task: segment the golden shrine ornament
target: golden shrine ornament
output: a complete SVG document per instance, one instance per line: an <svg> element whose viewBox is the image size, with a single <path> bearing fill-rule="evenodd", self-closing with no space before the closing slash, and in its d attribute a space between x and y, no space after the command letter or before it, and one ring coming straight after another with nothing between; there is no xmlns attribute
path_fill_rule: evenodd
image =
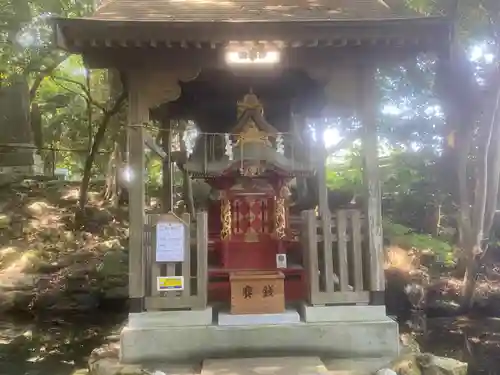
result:
<svg viewBox="0 0 500 375"><path fill-rule="evenodd" d="M264 172L264 168L260 167L262 166L254 165L250 165L245 167L240 168L240 174L245 177L256 177L260 175Z"/></svg>
<svg viewBox="0 0 500 375"><path fill-rule="evenodd" d="M259 143L263 144L267 146L271 146L268 137L268 133L260 130L256 125L253 120L249 120L249 121L245 126L242 131L237 137L237 145L243 145L247 143Z"/></svg>

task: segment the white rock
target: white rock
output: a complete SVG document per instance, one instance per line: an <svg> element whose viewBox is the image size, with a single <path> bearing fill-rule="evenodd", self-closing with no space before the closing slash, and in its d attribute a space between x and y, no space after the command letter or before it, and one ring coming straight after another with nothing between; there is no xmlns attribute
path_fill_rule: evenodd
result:
<svg viewBox="0 0 500 375"><path fill-rule="evenodd" d="M399 375L393 370L388 368L384 368L379 370L376 372L376 375Z"/></svg>
<svg viewBox="0 0 500 375"><path fill-rule="evenodd" d="M50 207L47 203L42 201L37 201L39 202L34 202L27 206L27 211L31 216L36 217L40 217L45 214L49 211Z"/></svg>
<svg viewBox="0 0 500 375"><path fill-rule="evenodd" d="M433 356L432 366L435 370L435 373L446 375L467 375L468 364L451 358L441 357Z"/></svg>

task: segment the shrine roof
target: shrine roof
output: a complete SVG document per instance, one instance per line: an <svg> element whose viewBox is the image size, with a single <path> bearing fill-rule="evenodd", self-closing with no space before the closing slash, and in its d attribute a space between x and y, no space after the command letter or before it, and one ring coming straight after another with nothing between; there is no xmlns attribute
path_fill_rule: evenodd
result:
<svg viewBox="0 0 500 375"><path fill-rule="evenodd" d="M378 0L288 0L198 0L105 0L91 18L103 20L140 21L226 22L245 21L320 21L343 20L383 20L422 17L422 15L403 6L390 6L390 1Z"/></svg>
<svg viewBox="0 0 500 375"><path fill-rule="evenodd" d="M81 52L89 49L116 47L140 47L171 48L176 46L200 48L206 43L212 48L225 45L234 41L278 41L288 47L317 46L324 42L328 46L350 39L357 45L365 41L369 47L375 39L385 43L388 38L398 39L398 46L403 41L421 40L417 49L427 49L426 45L441 47L449 43L452 26L451 13L422 14L407 8L401 0L206 0L104 0L91 17L77 19L55 18L56 44L61 48L74 52Z"/></svg>

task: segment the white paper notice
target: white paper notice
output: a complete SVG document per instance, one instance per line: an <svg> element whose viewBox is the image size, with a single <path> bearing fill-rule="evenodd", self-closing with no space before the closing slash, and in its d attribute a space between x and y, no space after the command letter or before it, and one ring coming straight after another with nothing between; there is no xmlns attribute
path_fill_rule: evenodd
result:
<svg viewBox="0 0 500 375"><path fill-rule="evenodd" d="M156 225L156 262L180 262L184 261L185 236L184 237L185 229L185 225L181 223L175 223L161 222Z"/></svg>

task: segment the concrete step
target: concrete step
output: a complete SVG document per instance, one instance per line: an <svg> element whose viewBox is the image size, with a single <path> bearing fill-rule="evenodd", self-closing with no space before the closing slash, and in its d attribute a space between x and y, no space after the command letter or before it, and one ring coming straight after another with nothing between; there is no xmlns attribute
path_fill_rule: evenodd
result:
<svg viewBox="0 0 500 375"><path fill-rule="evenodd" d="M205 360L202 365L201 375L371 375L388 364L393 359L388 357L374 358L332 359L326 360L322 360L318 357L275 357L271 358L254 358L232 359L215 359Z"/></svg>
<svg viewBox="0 0 500 375"><path fill-rule="evenodd" d="M320 375L329 374L328 370L319 357L275 357L273 358L253 358L231 359L217 359L205 360L202 366L201 375Z"/></svg>
<svg viewBox="0 0 500 375"><path fill-rule="evenodd" d="M88 375L128 374L133 375L145 374L154 375L371 375L388 364L393 358L362 358L322 360L318 357L278 357L227 359L208 359L201 362L183 365L176 365L161 363L144 363L140 365L128 365L120 364L117 358L110 358L106 357L91 363Z"/></svg>
<svg viewBox="0 0 500 375"><path fill-rule="evenodd" d="M371 375L380 369L385 367L395 358L391 357L382 357L378 358L360 358L338 359L327 359L323 361L328 370L330 375Z"/></svg>

